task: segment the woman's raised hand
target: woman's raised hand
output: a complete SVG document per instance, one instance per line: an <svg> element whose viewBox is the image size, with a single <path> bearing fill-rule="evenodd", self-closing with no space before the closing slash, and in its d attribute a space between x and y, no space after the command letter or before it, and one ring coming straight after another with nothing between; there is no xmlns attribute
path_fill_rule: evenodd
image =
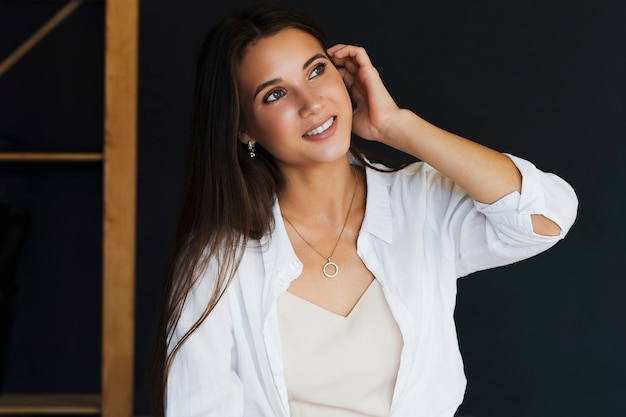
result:
<svg viewBox="0 0 626 417"><path fill-rule="evenodd" d="M356 107L353 114L353 124L352 131L363 139L380 141L384 143L389 129L393 123L400 110L384 85L377 70L372 64L370 59L364 48L356 46L343 44L338 44L329 48L327 52L340 72Z"/></svg>

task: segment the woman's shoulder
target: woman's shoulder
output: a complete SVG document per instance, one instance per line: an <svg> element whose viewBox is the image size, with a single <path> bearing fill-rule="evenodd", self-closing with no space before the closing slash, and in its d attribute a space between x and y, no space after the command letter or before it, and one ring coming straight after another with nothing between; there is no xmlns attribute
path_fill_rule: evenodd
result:
<svg viewBox="0 0 626 417"><path fill-rule="evenodd" d="M370 162L371 166L366 166L366 171L368 176L368 180L385 183L389 186L403 184L424 187L434 184L439 186L451 182L448 178L444 176L432 166L423 161L412 161L398 168L391 168L378 162ZM447 188L452 184L448 184Z"/></svg>

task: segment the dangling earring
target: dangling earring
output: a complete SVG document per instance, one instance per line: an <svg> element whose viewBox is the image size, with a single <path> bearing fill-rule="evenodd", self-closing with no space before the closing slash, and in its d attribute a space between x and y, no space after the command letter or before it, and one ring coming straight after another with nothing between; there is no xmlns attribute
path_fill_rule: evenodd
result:
<svg viewBox="0 0 626 417"><path fill-rule="evenodd" d="M254 158L256 156L255 151L255 143L251 142L253 141L248 141L247 145L250 152L250 158Z"/></svg>

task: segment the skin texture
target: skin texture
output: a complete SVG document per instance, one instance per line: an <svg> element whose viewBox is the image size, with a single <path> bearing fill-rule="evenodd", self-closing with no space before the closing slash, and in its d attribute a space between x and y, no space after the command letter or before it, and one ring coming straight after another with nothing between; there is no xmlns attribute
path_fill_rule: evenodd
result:
<svg viewBox="0 0 626 417"><path fill-rule="evenodd" d="M434 126L407 109L399 108L389 93L364 49L357 46L338 44L325 51L315 38L297 29L285 29L270 37L262 39L249 47L238 70L239 88L246 128L240 138L242 142L257 142L273 155L285 177L285 189L278 195L283 216L290 220L287 230L293 246L305 266L302 275L291 284L289 291L330 311L343 316L348 314L374 278L356 254L356 240L364 214L366 190L363 171L354 172L348 159L351 131L365 139L384 143L427 162L461 186L476 200L491 204L509 193L521 190L521 175L510 159L501 153ZM342 279L320 279L325 259L310 247L307 242L327 257L338 243L332 258L340 267ZM532 215L532 224L536 234L555 235L561 231L555 223L541 215ZM328 121L335 120L327 131L311 136L304 135ZM356 198L349 213L350 201L356 186ZM351 98L357 106L353 112Z"/></svg>
<svg viewBox="0 0 626 417"><path fill-rule="evenodd" d="M238 70L241 95L247 126L243 141L257 141L274 156L282 171L300 171L317 165L344 159L349 148L352 117L350 98L341 75L315 38L296 29L286 29L273 36L261 40L250 47ZM335 120L330 130L317 135L304 136L305 133L319 127L334 116Z"/></svg>

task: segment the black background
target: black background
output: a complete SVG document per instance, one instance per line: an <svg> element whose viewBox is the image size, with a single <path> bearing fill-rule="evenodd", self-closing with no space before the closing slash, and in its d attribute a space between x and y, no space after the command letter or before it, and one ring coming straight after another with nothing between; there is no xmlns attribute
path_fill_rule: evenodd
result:
<svg viewBox="0 0 626 417"><path fill-rule="evenodd" d="M458 415L480 417L557 417L626 415L626 358L626 244L626 206L626 3L616 0L532 1L512 0L409 2L396 0L348 2L285 0L312 15L325 27L332 41L364 46L396 101L437 125L481 143L531 160L541 169L559 174L575 188L580 201L579 216L568 237L549 251L523 262L474 274L460 280L456 320L469 386ZM91 392L99 390L101 173L99 163L42 164L0 163L0 202L30 211L31 228L18 263L11 300L12 326L4 336L2 392ZM143 385L162 280L182 196L196 53L209 26L241 2L146 0L140 6L139 131L136 326L136 416L149 414ZM103 4L86 3L0 79L0 150L59 151L98 151L102 144ZM61 6L60 2L0 0L0 58L5 57Z"/></svg>

